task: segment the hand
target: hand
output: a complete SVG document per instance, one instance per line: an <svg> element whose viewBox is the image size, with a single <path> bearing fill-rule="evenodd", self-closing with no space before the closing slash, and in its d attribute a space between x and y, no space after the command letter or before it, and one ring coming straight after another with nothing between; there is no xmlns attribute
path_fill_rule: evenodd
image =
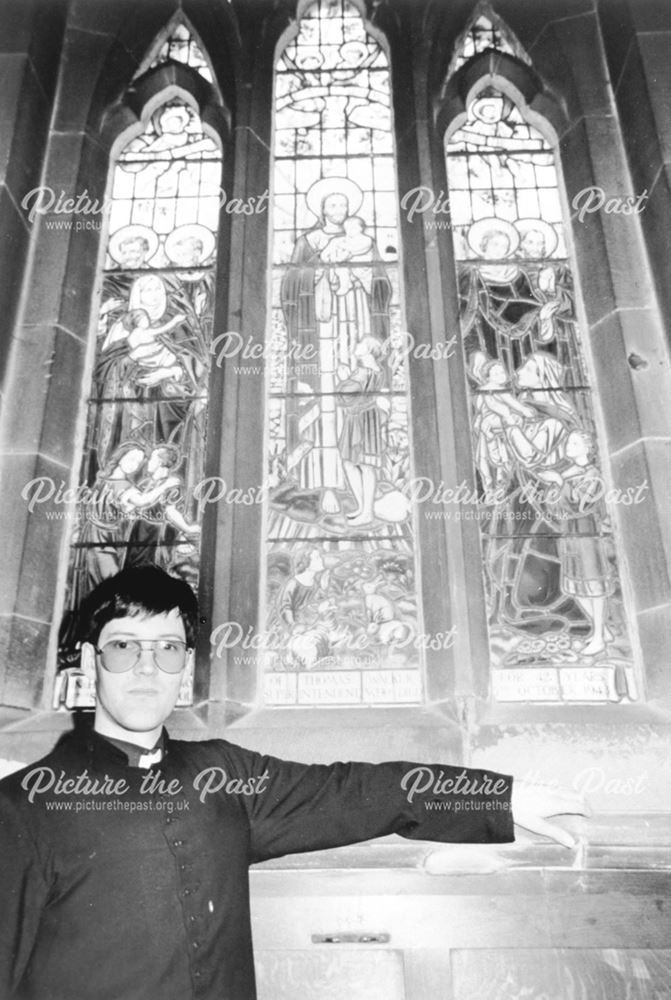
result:
<svg viewBox="0 0 671 1000"><path fill-rule="evenodd" d="M533 406L526 404L522 403L518 401L518 411L523 418L532 418L536 416L537 412Z"/></svg>
<svg viewBox="0 0 671 1000"><path fill-rule="evenodd" d="M547 320L558 310L561 303L559 299L554 299L545 303L541 308L539 312L539 317L541 321Z"/></svg>
<svg viewBox="0 0 671 1000"><path fill-rule="evenodd" d="M549 482L553 482L560 486L564 485L564 478L561 473L554 470L547 470L546 475Z"/></svg>
<svg viewBox="0 0 671 1000"><path fill-rule="evenodd" d="M545 785L526 782L522 780L514 780L511 805L515 824L533 833L543 835L568 848L577 846L574 837L562 827L547 821L547 817L569 814L587 816L591 815L591 810L582 796L566 788L553 788Z"/></svg>
<svg viewBox="0 0 671 1000"><path fill-rule="evenodd" d="M538 283L540 289L547 294L554 294L556 286L556 278L554 270L552 267L545 267L539 272Z"/></svg>
<svg viewBox="0 0 671 1000"><path fill-rule="evenodd" d="M182 313L178 313L169 320L168 328L171 328L187 320L186 314Z"/></svg>
<svg viewBox="0 0 671 1000"><path fill-rule="evenodd" d="M124 299L112 298L108 298L102 305L98 314L102 317L112 310L127 304Z"/></svg>
<svg viewBox="0 0 671 1000"><path fill-rule="evenodd" d="M136 378L137 384L147 387L153 387L168 379L180 380L182 375L182 370L178 365L174 365L168 368L159 368L153 372Z"/></svg>

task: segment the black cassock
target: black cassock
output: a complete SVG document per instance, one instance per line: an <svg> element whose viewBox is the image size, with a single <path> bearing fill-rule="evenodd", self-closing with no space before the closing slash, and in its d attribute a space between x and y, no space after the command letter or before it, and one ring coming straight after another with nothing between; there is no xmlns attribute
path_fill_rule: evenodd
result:
<svg viewBox="0 0 671 1000"><path fill-rule="evenodd" d="M406 762L306 765L263 755L221 740L187 742L165 739L165 758L151 771L129 766L125 752L94 732L71 732L47 757L0 781L0 998L11 1000L256 1000L249 906L248 865L292 853L325 849L394 833L413 839L480 843L513 841L509 776L441 765L430 765L431 774L442 781L460 776L460 792L409 794L408 772L422 766L422 784L430 767ZM425 808L429 799L462 803L462 810Z"/></svg>

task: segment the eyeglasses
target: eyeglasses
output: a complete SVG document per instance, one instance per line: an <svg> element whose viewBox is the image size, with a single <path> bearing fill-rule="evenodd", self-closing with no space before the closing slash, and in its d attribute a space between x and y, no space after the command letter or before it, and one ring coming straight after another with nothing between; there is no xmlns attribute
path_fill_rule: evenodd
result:
<svg viewBox="0 0 671 1000"><path fill-rule="evenodd" d="M115 639L108 642L100 649L94 646L96 653L100 655L103 667L110 672L117 673L128 671L138 663L143 648L152 648L155 664L163 671L169 673L178 673L184 668L187 648L185 641L169 639L144 640L126 639Z"/></svg>

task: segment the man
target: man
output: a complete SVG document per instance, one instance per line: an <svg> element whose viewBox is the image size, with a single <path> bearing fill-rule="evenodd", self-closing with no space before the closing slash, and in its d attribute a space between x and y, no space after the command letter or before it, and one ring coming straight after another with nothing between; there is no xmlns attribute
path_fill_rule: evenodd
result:
<svg viewBox="0 0 671 1000"><path fill-rule="evenodd" d="M248 889L248 864L290 853L328 848L396 832L406 837L444 841L505 842L513 839L510 777L438 764L431 768L411 763L304 765L249 751L223 740L192 742L171 740L163 727L192 668L197 615L196 601L188 585L153 566L125 570L102 582L83 603L81 619L81 667L97 688L94 730L69 732L48 756L0 781L0 998L10 1000L255 1000ZM578 797L551 793L545 802L522 788L512 799L518 823L571 845L569 834L546 823L540 814L583 811ZM426 800L449 798L462 809L451 811L425 809ZM431 789L420 790L419 783L431 771Z"/></svg>

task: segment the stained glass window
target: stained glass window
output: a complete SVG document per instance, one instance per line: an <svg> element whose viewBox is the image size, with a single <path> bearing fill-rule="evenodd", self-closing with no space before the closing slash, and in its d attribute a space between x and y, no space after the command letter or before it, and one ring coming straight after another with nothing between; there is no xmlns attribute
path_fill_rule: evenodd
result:
<svg viewBox="0 0 671 1000"><path fill-rule="evenodd" d="M182 20L178 19L168 31L168 35L154 58L148 65L152 68L173 61L182 63L194 69L210 83L214 82L212 72L208 62L191 30ZM146 66L142 66L138 75L145 71Z"/></svg>
<svg viewBox="0 0 671 1000"><path fill-rule="evenodd" d="M397 204L387 59L380 45L368 35L356 7L340 0L321 0L304 13L298 33L279 59L275 82L274 205L272 321L268 370L268 499L265 512L265 583L264 638L265 701L272 705L415 703L420 699L420 632L412 513L405 488L410 474L408 390L404 360L398 262Z"/></svg>
<svg viewBox="0 0 671 1000"><path fill-rule="evenodd" d="M449 77L471 58L487 50L492 49L514 56L530 65L530 60L524 49L508 26L497 16L488 3L479 3L473 13L464 31L457 41L453 58L448 71Z"/></svg>
<svg viewBox="0 0 671 1000"><path fill-rule="evenodd" d="M575 701L615 701L635 695L632 661L605 482L600 463L592 384L582 345L571 264L569 260L554 151L541 132L527 122L516 104L504 93L488 85L473 99L464 122L445 141L451 217L461 299L461 338L469 385L472 446L480 502L478 511L489 617L489 633L495 695L504 700Z"/></svg>
<svg viewBox="0 0 671 1000"><path fill-rule="evenodd" d="M70 609L63 644L64 665L72 661L71 636L76 627L75 610L91 587L121 568L154 564L198 587L201 520L197 485L202 478L207 427L208 383L221 166L220 144L205 130L193 106L178 97L158 106L119 153L111 172L109 221L79 495L78 519L71 546L67 602Z"/></svg>

